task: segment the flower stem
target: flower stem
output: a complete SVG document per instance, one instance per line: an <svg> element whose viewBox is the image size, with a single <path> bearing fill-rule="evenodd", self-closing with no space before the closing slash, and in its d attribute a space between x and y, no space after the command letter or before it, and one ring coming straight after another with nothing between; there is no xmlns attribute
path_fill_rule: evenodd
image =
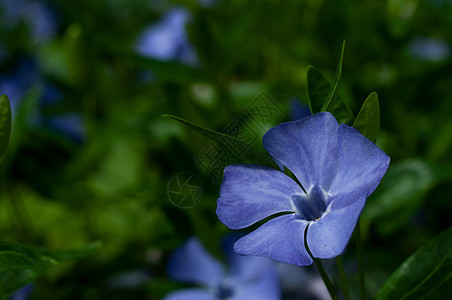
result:
<svg viewBox="0 0 452 300"><path fill-rule="evenodd" d="M360 230L360 225L359 218L355 229L355 238L356 246L358 261L358 271L359 279L360 295L360 299L362 300L366 300L367 296L365 282L364 260L363 247Z"/></svg>
<svg viewBox="0 0 452 300"><path fill-rule="evenodd" d="M320 259L313 257L313 256L309 249L306 238L309 225L308 225L305 230L304 238L305 246L306 249L309 255L313 260L329 293L332 299L334 300L338 300L338 297L335 290L333 285L328 276L320 260Z"/></svg>
<svg viewBox="0 0 452 300"><path fill-rule="evenodd" d="M341 288L344 296L345 300L350 300L350 298L347 281L344 270L343 265L341 254L335 258L339 273L340 281Z"/></svg>

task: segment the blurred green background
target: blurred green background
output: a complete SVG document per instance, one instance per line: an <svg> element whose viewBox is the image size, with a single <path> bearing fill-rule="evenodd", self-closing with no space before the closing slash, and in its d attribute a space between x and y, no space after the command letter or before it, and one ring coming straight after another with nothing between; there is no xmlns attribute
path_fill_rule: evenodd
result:
<svg viewBox="0 0 452 300"><path fill-rule="evenodd" d="M390 168L377 191L369 198L362 219L367 264L369 293L374 296L391 272L423 243L451 225L452 152L452 35L452 2L444 0L332 1L237 1L204 0L194 1L90 0L0 0L0 94L7 94L13 107L13 128L10 146L1 169L0 232L3 240L56 250L82 247L95 240L104 244L97 252L81 260L59 265L49 270L35 282L31 299L160 299L170 291L184 286L167 277L166 264L171 252L189 237L197 235L210 251L220 256L218 241L229 231L217 218L215 212L222 168L232 161L201 158L212 145L208 139L160 115L169 113L220 132L238 120L242 126L261 136L269 127L298 117L297 111L306 109L306 67L315 65L329 80L333 81L343 39L347 41L339 92L356 114L365 98L373 91L378 92L381 108L381 129L377 143L392 159ZM174 180L191 177L198 189L193 205L183 205L172 195ZM350 276L352 289L356 290L356 263L354 246L351 242L344 255L346 271ZM270 104L275 114L258 124L249 109L260 106L261 100ZM445 288L437 291L430 299L444 299L448 292Z"/></svg>

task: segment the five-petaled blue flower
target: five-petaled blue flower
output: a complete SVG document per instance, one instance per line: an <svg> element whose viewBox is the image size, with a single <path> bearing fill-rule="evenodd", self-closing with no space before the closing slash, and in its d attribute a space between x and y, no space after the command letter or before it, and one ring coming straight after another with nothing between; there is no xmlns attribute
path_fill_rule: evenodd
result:
<svg viewBox="0 0 452 300"><path fill-rule="evenodd" d="M230 249L227 253L228 263L228 272L225 271L219 261L209 254L195 237L185 243L182 247L175 252L170 261L169 272L171 277L178 280L195 283L202 285L205 288L195 288L185 289L171 293L166 296L164 300L220 300L228 299L235 300L275 300L280 299L279 283L276 269L272 261L261 257L248 257L235 254L232 250L232 242L228 248Z"/></svg>
<svg viewBox="0 0 452 300"><path fill-rule="evenodd" d="M217 215L222 222L232 229L242 229L275 214L280 214L236 242L233 248L237 254L264 256L283 262L304 266L312 264L312 260L305 248L305 239L314 258L332 258L342 253L350 238L367 198L376 188L388 168L390 159L383 151L353 128L343 124L339 125L330 113L322 112L300 120L281 124L269 130L263 137L264 147L278 163L284 165L295 175L302 187L283 173L272 168L256 165L232 165L225 168L224 177L217 203Z"/></svg>

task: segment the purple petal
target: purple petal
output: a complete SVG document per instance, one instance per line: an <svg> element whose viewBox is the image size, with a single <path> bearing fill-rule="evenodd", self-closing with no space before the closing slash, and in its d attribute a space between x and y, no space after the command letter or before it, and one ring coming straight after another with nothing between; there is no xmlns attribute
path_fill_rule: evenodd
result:
<svg viewBox="0 0 452 300"><path fill-rule="evenodd" d="M230 275L235 278L239 282L245 282L254 279L258 277L263 273L267 272L270 270L274 269L275 262L269 259L264 257L254 256L249 256L239 255L234 253L234 256L231 257L229 266L230 268Z"/></svg>
<svg viewBox="0 0 452 300"><path fill-rule="evenodd" d="M271 129L264 135L263 142L264 146L269 153L293 172L305 189L308 191L315 185L328 189L336 173L338 152L337 136L338 124L334 117L330 113L322 112L300 120L281 124Z"/></svg>
<svg viewBox="0 0 452 300"><path fill-rule="evenodd" d="M280 299L280 289L278 276L275 268L272 268L262 273L257 279L244 283L233 297L234 300L276 300Z"/></svg>
<svg viewBox="0 0 452 300"><path fill-rule="evenodd" d="M291 201L291 196L296 193L303 193L302 189L291 179L283 173L272 168L255 165L232 165L225 168L224 179L220 191L220 197L217 201L217 208L216 212L219 218L224 224L232 229L238 229L250 226L256 222L274 214L282 212L293 212L294 208Z"/></svg>
<svg viewBox="0 0 452 300"><path fill-rule="evenodd" d="M174 292L173 292L168 295L163 299L165 300L217 300L217 298L213 295L204 290L200 289L186 289Z"/></svg>
<svg viewBox="0 0 452 300"><path fill-rule="evenodd" d="M239 254L248 255L252 255L268 257L281 262L303 266L310 265L312 261L305 249L304 242L304 232L308 222L304 220L295 218L293 214L276 217L264 224L254 231L237 241L234 246L234 251Z"/></svg>
<svg viewBox="0 0 452 300"><path fill-rule="evenodd" d="M307 242L312 255L317 258L333 258L341 254L345 248L351 236L357 222L357 220L365 204L366 199L366 195L363 194L360 198L352 202L349 206L327 212L317 221L310 224L307 233ZM346 198L349 196L343 196Z"/></svg>
<svg viewBox="0 0 452 300"><path fill-rule="evenodd" d="M340 197L341 201L331 201L333 209L344 207L350 204L353 199L359 199L363 194L367 197L375 190L389 166L390 158L380 149L373 143L362 135L355 129L341 123L338 131L339 151L339 166L337 174L332 183L329 192L332 198L338 195L348 195L348 197Z"/></svg>
<svg viewBox="0 0 452 300"><path fill-rule="evenodd" d="M171 277L178 280L202 284L212 287L217 286L221 281L223 277L223 271L221 266L217 259L216 259L207 252L196 238L191 238L181 248L175 251L170 261L168 270Z"/></svg>

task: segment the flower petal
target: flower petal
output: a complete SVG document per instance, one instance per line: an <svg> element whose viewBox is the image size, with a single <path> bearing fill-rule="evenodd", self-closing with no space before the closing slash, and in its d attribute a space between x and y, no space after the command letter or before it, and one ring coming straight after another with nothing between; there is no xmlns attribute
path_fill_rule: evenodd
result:
<svg viewBox="0 0 452 300"><path fill-rule="evenodd" d="M199 240L195 238L191 238L179 249L175 251L169 263L168 271L171 277L178 280L202 284L212 287L217 286L221 281L223 277L223 270L219 261L212 256L204 249Z"/></svg>
<svg viewBox="0 0 452 300"><path fill-rule="evenodd" d="M307 242L312 255L317 258L333 258L341 254L345 248L351 236L357 222L358 218L364 207L366 199L366 195L362 195L358 200L353 201L349 206L327 212L317 221L310 224L307 233Z"/></svg>
<svg viewBox="0 0 452 300"><path fill-rule="evenodd" d="M182 290L173 292L167 295L163 300L216 300L217 298L212 294L204 290L200 289L184 289Z"/></svg>
<svg viewBox="0 0 452 300"><path fill-rule="evenodd" d="M217 201L217 208L216 212L221 222L232 229L239 229L247 227L271 215L282 212L293 212L294 208L291 201L291 196L296 193L303 193L302 189L297 183L281 172L272 168L250 164L248 165L232 165L225 168L224 179L220 191L220 197Z"/></svg>
<svg viewBox="0 0 452 300"><path fill-rule="evenodd" d="M344 207L350 204L352 199L359 199L363 193L367 197L375 190L389 166L390 158L380 149L373 143L362 135L355 129L345 125L341 124L338 131L339 153L339 166L337 174L332 183L329 193L333 198L337 195L348 195L348 197L339 197L344 201L331 201L333 209Z"/></svg>
<svg viewBox="0 0 452 300"><path fill-rule="evenodd" d="M295 218L294 214L288 214L273 219L264 224L249 234L237 241L234 246L234 251L239 254L246 255L252 255L268 257L281 262L305 266L312 264L312 260L309 256L304 245L304 232L308 222L304 220Z"/></svg>
<svg viewBox="0 0 452 300"><path fill-rule="evenodd" d="M236 293L233 297L234 300L276 300L280 299L280 289L278 276L277 272L275 268L271 268L262 273L254 280L246 282L238 289Z"/></svg>
<svg viewBox="0 0 452 300"><path fill-rule="evenodd" d="M272 260L267 258L256 256L249 256L239 255L234 252L233 247L234 243L239 239L245 235L241 234L228 234L222 241L222 248L224 250L228 263L229 270L228 274L233 278L234 282L243 283L243 282L255 279L263 273L275 268L275 262Z"/></svg>
<svg viewBox="0 0 452 300"><path fill-rule="evenodd" d="M338 124L334 117L328 112L322 112L297 121L284 123L277 126L269 130L263 137L263 143L266 150L274 157L292 171L306 190L308 191L315 185L319 186L326 190L328 189L336 173L337 165L338 149L337 136Z"/></svg>

